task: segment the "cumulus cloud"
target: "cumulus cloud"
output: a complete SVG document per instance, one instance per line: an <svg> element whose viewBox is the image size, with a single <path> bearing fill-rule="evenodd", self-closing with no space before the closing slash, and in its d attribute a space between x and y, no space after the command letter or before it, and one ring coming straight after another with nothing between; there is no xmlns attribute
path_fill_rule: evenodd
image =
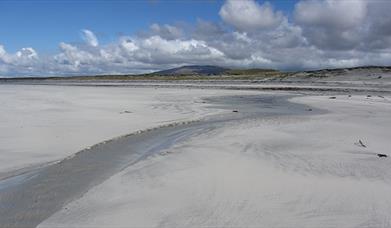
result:
<svg viewBox="0 0 391 228"><path fill-rule="evenodd" d="M2 63L7 63L15 65L19 65L25 62L30 62L38 60L38 55L36 51L32 48L31 47L23 48L18 51L15 53L8 53L5 49L3 45L0 45L0 60L4 62Z"/></svg>
<svg viewBox="0 0 391 228"><path fill-rule="evenodd" d="M362 40L362 34L364 27L364 23L367 19L367 0L346 0L342 1L338 0L304 0L295 5L294 16L295 22L301 26L304 30L304 34L309 41L314 45L323 49L346 50L356 48Z"/></svg>
<svg viewBox="0 0 391 228"><path fill-rule="evenodd" d="M231 67L254 67L275 68L285 70L312 69L328 67L347 67L361 65L388 65L391 61L391 18L388 14L391 10L391 1L353 0L301 0L295 6L291 18L273 9L271 3L259 3L253 0L227 0L216 14L220 13L221 21L210 21L198 19L196 24L152 24L142 32L130 35L124 35L110 43L100 44L94 33L88 30L82 30L82 38L86 43L60 43L58 53L51 55L38 54L32 47L25 47L14 53L8 53L4 46L0 45L0 73L8 75L66 75L128 73L141 73L189 64L204 64Z"/></svg>
<svg viewBox="0 0 391 228"><path fill-rule="evenodd" d="M391 45L391 19L389 15L391 8L391 1L355 0L346 0L342 1L336 0L302 0L295 6L294 17L295 22L303 29L303 36L313 45L322 50L341 51L345 51L345 55L348 51L355 50L369 53L389 49Z"/></svg>
<svg viewBox="0 0 391 228"><path fill-rule="evenodd" d="M92 31L85 29L83 30L82 31L82 37L85 42L89 45L93 47L97 47L99 44L98 40L94 33Z"/></svg>
<svg viewBox="0 0 391 228"><path fill-rule="evenodd" d="M367 2L364 0L307 0L301 1L295 6L295 11L294 13L296 21L300 24L310 26L318 26L333 29L345 30L353 28L360 26L365 18L367 10L366 6Z"/></svg>
<svg viewBox="0 0 391 228"><path fill-rule="evenodd" d="M282 13L274 11L270 3L266 2L261 5L253 0L227 0L221 9L219 13L222 19L227 23L233 26L237 29L243 31L251 31L261 29L266 29L273 28L279 25L283 17Z"/></svg>
<svg viewBox="0 0 391 228"><path fill-rule="evenodd" d="M54 61L60 65L67 67L68 70L73 71L79 71L84 68L86 67L93 66L97 59L98 59L96 55L87 51L82 50L77 47L70 44L65 43L61 42L59 46L60 46L61 53L58 54L54 56Z"/></svg>
<svg viewBox="0 0 391 228"><path fill-rule="evenodd" d="M38 58L38 54L37 53L33 48L29 47L25 48L23 48L20 50L16 52L16 56L19 58L24 59L36 59Z"/></svg>
<svg viewBox="0 0 391 228"><path fill-rule="evenodd" d="M0 73L7 73L11 75L32 75L36 72L39 67L40 63L39 61L39 57L36 51L32 47L23 48L18 51L14 53L8 53L5 49L3 45L0 45Z"/></svg>

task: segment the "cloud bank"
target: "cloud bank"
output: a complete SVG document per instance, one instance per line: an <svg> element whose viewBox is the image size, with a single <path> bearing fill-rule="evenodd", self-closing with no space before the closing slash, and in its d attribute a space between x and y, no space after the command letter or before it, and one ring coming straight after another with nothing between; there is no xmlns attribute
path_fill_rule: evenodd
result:
<svg viewBox="0 0 391 228"><path fill-rule="evenodd" d="M270 2L259 3L253 0L226 0L218 13L222 21L214 22L200 19L194 24L171 25L167 24L153 24L145 30L136 35L119 37L115 42L101 45L97 36L88 29L80 30L84 43L74 44L60 42L58 53L51 55L38 54L32 47L23 48L15 53L9 53L0 43L0 75L18 76L33 75L75 75L98 74L141 73L188 64L203 64L245 68L256 67L290 70L344 67L363 65L391 65L391 55L391 1L353 0L301 0L295 6L289 17L281 11L277 11Z"/></svg>

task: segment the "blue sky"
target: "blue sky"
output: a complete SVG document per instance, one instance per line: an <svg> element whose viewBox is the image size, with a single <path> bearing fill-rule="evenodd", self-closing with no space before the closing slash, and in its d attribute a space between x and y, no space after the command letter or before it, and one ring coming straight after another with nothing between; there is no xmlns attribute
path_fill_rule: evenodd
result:
<svg viewBox="0 0 391 228"><path fill-rule="evenodd" d="M387 0L205 0L150 0L144 1L128 0L106 1L83 0L79 1L73 0L52 1L4 0L0 2L0 77L21 76L120 74L129 74L142 73L185 65L204 64L235 68L272 68L282 70L293 70L348 67L367 65L391 65L391 1Z"/></svg>
<svg viewBox="0 0 391 228"><path fill-rule="evenodd" d="M136 33L147 28L153 23L166 24L173 24L182 22L193 23L198 19L208 20L217 22L221 20L218 13L224 1L220 0L130 0L98 1L84 0L78 1L74 0L52 1L46 0L28 1L24 0L10 1L0 1L0 43L4 45L9 52L14 52L24 47L31 46L41 52L54 52L60 42L80 42L80 29L88 29L94 32L99 38L101 43L108 43L118 38L118 36L125 34L127 35ZM286 0L270 1L276 8L288 13L290 12L294 5L295 1Z"/></svg>

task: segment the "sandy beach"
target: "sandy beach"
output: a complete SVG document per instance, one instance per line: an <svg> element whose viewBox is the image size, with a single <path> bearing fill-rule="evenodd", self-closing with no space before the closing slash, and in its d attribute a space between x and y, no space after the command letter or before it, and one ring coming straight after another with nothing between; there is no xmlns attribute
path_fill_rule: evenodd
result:
<svg viewBox="0 0 391 228"><path fill-rule="evenodd" d="M223 110L207 108L208 104L202 103L202 97L235 94L251 94L251 92L213 90L179 89L162 88L158 90L154 88L132 88L120 87L116 88L87 86L70 86L18 85L0 85L0 101L2 108L0 115L0 135L2 139L0 143L0 177L9 175L16 170L47 163L58 161L79 151L100 142L131 133L172 123L195 120L208 115L217 113Z"/></svg>
<svg viewBox="0 0 391 228"><path fill-rule="evenodd" d="M3 177L0 181L0 224L7 227L241 227L389 227L391 210L388 194L391 189L390 162L388 158L378 158L379 153L388 154L391 105L391 97L387 94L370 96L360 93L323 92L319 94L288 91L265 92L240 90L175 88L70 86L38 85L30 87L19 85L3 85L3 103L9 104L6 117L15 120L10 122L3 119L4 132L21 136L20 143L4 140L2 148L12 148L1 154ZM22 91L16 101L19 105L11 107L10 94L7 98L7 87L17 87ZM28 142L37 142L28 137L42 137L48 142L44 149ZM18 118L25 120L22 125L25 130L15 128ZM30 135L31 131L48 132L40 135ZM41 117L28 121L28 115ZM16 158L17 163L9 164L8 160ZM53 94L50 99L42 99L49 94Z"/></svg>
<svg viewBox="0 0 391 228"><path fill-rule="evenodd" d="M388 194L391 190L390 163L389 159L379 159L375 154L388 151L388 130L391 126L389 119L391 108L387 100L380 98L367 99L364 95L355 97L339 96L334 101L325 96L293 98L292 102L297 102L328 110L327 114L304 116L292 116L268 117L264 119L240 121L192 138L169 149L165 154L154 156L117 174L101 185L92 189L82 198L71 203L43 223L39 227L86 227L90 226L139 227L309 227L391 227L390 219L391 209ZM366 148L357 144L360 139L365 142Z"/></svg>

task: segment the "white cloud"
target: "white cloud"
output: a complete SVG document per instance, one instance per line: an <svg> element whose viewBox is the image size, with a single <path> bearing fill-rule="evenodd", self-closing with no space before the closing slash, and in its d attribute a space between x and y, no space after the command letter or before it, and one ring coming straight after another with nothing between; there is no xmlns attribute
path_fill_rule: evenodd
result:
<svg viewBox="0 0 391 228"><path fill-rule="evenodd" d="M83 38L86 43L59 43L59 52L53 55L40 55L31 47L22 48L14 53L9 53L0 44L0 73L7 75L49 75L58 74L68 75L112 73L140 73L188 64L204 64L231 67L257 67L287 69L310 69L328 67L338 67L362 65L389 65L391 60L391 18L388 14L391 10L391 2L365 0L301 0L295 7L292 20L275 11L269 3L260 4L252 0L228 0L223 5L219 13L223 21L213 22L199 19L195 25L153 24L144 31L131 36L121 36L117 40L107 44L99 45L95 35L90 30L83 30Z"/></svg>
<svg viewBox="0 0 391 228"><path fill-rule="evenodd" d="M133 42L131 38L127 37L124 37L120 39L119 44L125 51L131 53L129 52L133 52L139 49L139 47L134 43L136 42Z"/></svg>
<svg viewBox="0 0 391 228"><path fill-rule="evenodd" d="M27 75L33 75L37 72L40 72L39 68L41 68L41 63L39 57L37 53L34 49L29 47L27 48L23 48L18 51L14 53L10 53L6 52L4 46L0 45L0 73L6 75L20 76Z"/></svg>
<svg viewBox="0 0 391 228"><path fill-rule="evenodd" d="M0 59L3 63L10 64L15 66L28 65L37 61L39 58L37 53L33 48L29 47L23 48L19 50L15 53L8 53L5 49L3 45L0 45Z"/></svg>
<svg viewBox="0 0 391 228"><path fill-rule="evenodd" d="M86 74L109 73L133 73L148 72L152 70L159 69L185 64L198 64L196 63L208 64L212 62L221 62L224 58L224 54L220 51L210 46L204 41L194 39L184 40L177 39L173 40L167 39L155 35L148 37L120 37L117 42L102 47L98 47L94 49L84 47L83 45L78 46L66 43L59 43L60 53L45 61L45 69L41 68L42 71L53 72L59 72L62 74Z"/></svg>
<svg viewBox="0 0 391 228"><path fill-rule="evenodd" d="M97 47L99 44L98 40L94 33L92 31L85 29L83 30L82 31L82 37L85 42L89 45L93 47Z"/></svg>
<svg viewBox="0 0 391 228"><path fill-rule="evenodd" d="M71 72L88 71L95 69L99 65L99 61L100 57L95 53L90 52L92 51L83 50L77 47L70 44L64 43L63 42L59 45L61 52L53 57L52 67L56 68L58 65L63 70L67 70Z"/></svg>
<svg viewBox="0 0 391 228"><path fill-rule="evenodd" d="M277 27L283 18L282 13L274 11L271 5L267 2L261 5L253 0L227 0L221 9L219 13L222 19L227 23L233 26L237 29L243 31L253 31L259 29L268 29L272 28Z"/></svg>
<svg viewBox="0 0 391 228"><path fill-rule="evenodd" d="M36 51L32 48L30 47L26 47L28 48L23 48L19 51L16 52L16 56L19 58L30 59L37 59L38 57L38 55Z"/></svg>

